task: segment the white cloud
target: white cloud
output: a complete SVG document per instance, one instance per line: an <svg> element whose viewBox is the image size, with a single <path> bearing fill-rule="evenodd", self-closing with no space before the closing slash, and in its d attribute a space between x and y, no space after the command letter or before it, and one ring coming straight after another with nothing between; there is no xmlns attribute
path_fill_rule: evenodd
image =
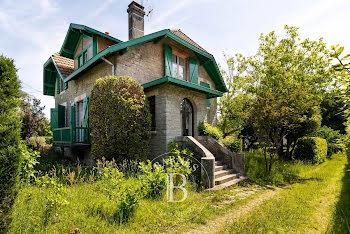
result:
<svg viewBox="0 0 350 234"><path fill-rule="evenodd" d="M189 0L184 0L180 1L175 1L176 3L177 4L173 7L169 7L169 9L165 11L157 17L157 19L152 23L155 25L157 25L163 23L171 16L178 12L182 9L189 5L192 2Z"/></svg>
<svg viewBox="0 0 350 234"><path fill-rule="evenodd" d="M101 5L101 3L99 0L98 2L100 5L98 8L91 13L91 17L95 17L98 16L110 6L114 1L115 0L108 0L104 1Z"/></svg>

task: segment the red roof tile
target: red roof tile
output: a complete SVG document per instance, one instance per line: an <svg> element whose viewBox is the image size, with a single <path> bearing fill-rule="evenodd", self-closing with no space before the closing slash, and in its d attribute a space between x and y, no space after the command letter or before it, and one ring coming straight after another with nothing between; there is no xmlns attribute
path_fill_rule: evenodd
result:
<svg viewBox="0 0 350 234"><path fill-rule="evenodd" d="M65 77L66 77L71 74L74 70L74 60L72 59L67 58L59 55L59 53L55 53L52 57L58 68L61 74Z"/></svg>
<svg viewBox="0 0 350 234"><path fill-rule="evenodd" d="M184 33L179 29L175 30L172 30L170 29L171 32L183 39L193 45L207 52L204 48L199 45Z"/></svg>

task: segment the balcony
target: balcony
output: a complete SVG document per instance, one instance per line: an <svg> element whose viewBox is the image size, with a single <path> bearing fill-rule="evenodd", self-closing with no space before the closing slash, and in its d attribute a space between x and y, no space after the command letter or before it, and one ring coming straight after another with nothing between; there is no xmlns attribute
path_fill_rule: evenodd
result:
<svg viewBox="0 0 350 234"><path fill-rule="evenodd" d="M72 144L70 145L77 144L90 144L90 129L85 127L77 127L73 128L69 127L66 127L62 128L57 128L53 130L53 143L56 144Z"/></svg>

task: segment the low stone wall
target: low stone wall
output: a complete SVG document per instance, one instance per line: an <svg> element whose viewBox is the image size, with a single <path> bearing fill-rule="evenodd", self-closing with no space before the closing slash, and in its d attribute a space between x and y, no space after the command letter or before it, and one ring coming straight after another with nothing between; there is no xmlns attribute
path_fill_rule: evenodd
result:
<svg viewBox="0 0 350 234"><path fill-rule="evenodd" d="M175 138L175 142L178 144L180 149L182 150L187 148L188 149L193 152L193 156L197 162L200 162L200 168L195 175L203 186L206 188L213 188L215 184L214 179L215 163L215 159L212 153L197 141L194 137L188 136L180 136Z"/></svg>
<svg viewBox="0 0 350 234"><path fill-rule="evenodd" d="M214 156L216 160L222 161L224 165L228 165L229 169L233 169L243 175L245 175L245 157L244 153L234 153L229 150L221 143L217 141L213 138L209 136L198 136L196 139L211 152Z"/></svg>

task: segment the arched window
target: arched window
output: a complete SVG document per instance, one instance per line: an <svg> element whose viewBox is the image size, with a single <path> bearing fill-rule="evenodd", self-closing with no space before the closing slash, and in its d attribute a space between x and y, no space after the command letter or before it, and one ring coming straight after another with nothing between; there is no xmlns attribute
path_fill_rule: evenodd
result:
<svg viewBox="0 0 350 234"><path fill-rule="evenodd" d="M191 102L187 99L186 98L182 100L180 110L181 126L181 130L182 136L194 136L193 125L193 108Z"/></svg>

